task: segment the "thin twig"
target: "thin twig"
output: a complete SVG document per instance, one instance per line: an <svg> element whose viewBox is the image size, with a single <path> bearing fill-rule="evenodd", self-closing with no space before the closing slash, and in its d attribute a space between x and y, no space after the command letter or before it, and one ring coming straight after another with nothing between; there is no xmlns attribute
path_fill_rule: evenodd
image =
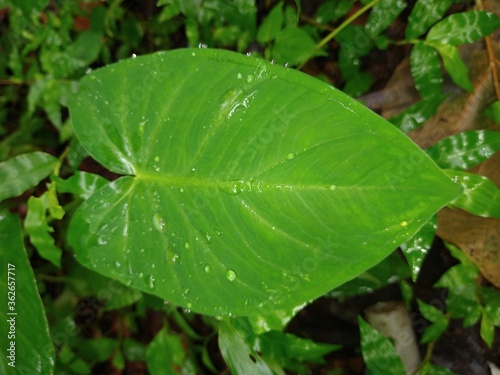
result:
<svg viewBox="0 0 500 375"><path fill-rule="evenodd" d="M495 56L492 46L490 36L485 36L485 42L488 56L489 64L489 68L491 71L493 82L494 87L497 99L497 101L500 101L500 87L497 68L498 61ZM476 5L479 10L484 10L483 3L482 5L482 0L476 0Z"/></svg>

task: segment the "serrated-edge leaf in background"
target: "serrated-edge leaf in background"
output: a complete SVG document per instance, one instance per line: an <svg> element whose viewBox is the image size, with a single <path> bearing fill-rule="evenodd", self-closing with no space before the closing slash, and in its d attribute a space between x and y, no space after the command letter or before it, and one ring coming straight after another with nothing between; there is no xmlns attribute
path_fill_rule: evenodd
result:
<svg viewBox="0 0 500 375"><path fill-rule="evenodd" d="M0 163L0 201L9 198L18 196L28 189L36 186L42 180L52 173L57 163L57 159L51 155L44 152L33 152L22 154Z"/></svg>

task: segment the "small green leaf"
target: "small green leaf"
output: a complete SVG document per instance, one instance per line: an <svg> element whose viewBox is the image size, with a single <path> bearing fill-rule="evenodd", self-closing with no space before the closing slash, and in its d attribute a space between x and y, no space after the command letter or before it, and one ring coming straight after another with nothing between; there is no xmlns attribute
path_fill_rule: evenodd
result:
<svg viewBox="0 0 500 375"><path fill-rule="evenodd" d="M408 266L404 260L395 252L393 252L385 259L373 267L359 275L355 278L341 285L328 293L328 296L335 298L340 298L367 293L371 293L376 290L398 281L410 277L410 272Z"/></svg>
<svg viewBox="0 0 500 375"><path fill-rule="evenodd" d="M271 330L275 330L282 331L289 322L306 304L302 304L292 309L284 310L286 309L279 309L272 311L265 315L253 315L247 317L248 321L252 327L253 333L260 334Z"/></svg>
<svg viewBox="0 0 500 375"><path fill-rule="evenodd" d="M455 183L462 185L463 193L452 201L450 205L460 208L478 216L487 217L500 218L500 191L494 183L486 177L471 173L454 170L443 170Z"/></svg>
<svg viewBox="0 0 500 375"><path fill-rule="evenodd" d="M426 98L417 102L389 120L390 122L403 132L406 133L423 125L429 118L435 114L439 106L444 100L446 97L444 94L439 96L434 96Z"/></svg>
<svg viewBox="0 0 500 375"><path fill-rule="evenodd" d="M121 341L124 358L129 361L134 362L138 362L138 361L142 362L146 361L147 357L147 352L148 346L131 338L127 338Z"/></svg>
<svg viewBox="0 0 500 375"><path fill-rule="evenodd" d="M0 283L0 299L4 305L0 309L0 347L2 351L0 358L0 373L7 375L27 374L40 375L51 375L53 371L55 354L49 334L48 325L41 299L37 289L35 277L23 244L23 238L19 219L16 215L0 210L0 264L2 268Z"/></svg>
<svg viewBox="0 0 500 375"><path fill-rule="evenodd" d="M354 3L350 0L329 0L322 3L319 7L316 13L316 22L324 24L332 23L347 14L352 7Z"/></svg>
<svg viewBox="0 0 500 375"><path fill-rule="evenodd" d="M456 47L449 45L437 45L434 46L441 56L443 60L444 67L452 79L454 83L466 90L472 92L473 88L472 84L469 79L468 74L468 69L461 59L458 49Z"/></svg>
<svg viewBox="0 0 500 375"><path fill-rule="evenodd" d="M500 292L493 288L481 287L480 292L481 300L484 306L484 313L488 314L494 326L500 327Z"/></svg>
<svg viewBox="0 0 500 375"><path fill-rule="evenodd" d="M488 35L500 27L500 18L493 13L479 10L471 11L453 14L447 17L432 27L426 37L426 42L433 45L448 45L457 46L462 44L471 43Z"/></svg>
<svg viewBox="0 0 500 375"><path fill-rule="evenodd" d="M73 347L80 357L90 363L95 363L102 362L111 357L111 356L115 350L119 350L120 342L115 339L103 337L98 337L90 339L86 339L78 337L76 341L73 345Z"/></svg>
<svg viewBox="0 0 500 375"><path fill-rule="evenodd" d="M23 14L27 19L31 20L33 15L37 14L45 8L48 3L48 0L25 0L21 1L11 0L6 1L13 6L20 8L22 10Z"/></svg>
<svg viewBox="0 0 500 375"><path fill-rule="evenodd" d="M417 38L426 32L429 27L442 18L447 10L453 2L453 0L418 0L415 5L408 19L408 23L405 32L405 37L407 41Z"/></svg>
<svg viewBox="0 0 500 375"><path fill-rule="evenodd" d="M491 348L494 338L494 334L495 328L493 324L493 322L488 314L483 313L481 319L480 330L480 334L483 339L488 346L490 348Z"/></svg>
<svg viewBox="0 0 500 375"><path fill-rule="evenodd" d="M453 135L446 138L425 150L428 155L442 168L459 169L467 169L486 160L500 149L500 132L484 130L472 130Z"/></svg>
<svg viewBox="0 0 500 375"><path fill-rule="evenodd" d="M436 50L422 42L416 43L411 52L411 72L415 82L415 86L422 98L427 98L439 95L441 94L443 79L441 73L441 65Z"/></svg>
<svg viewBox="0 0 500 375"><path fill-rule="evenodd" d="M53 228L48 225L47 221L46 212L49 207L48 193L45 193L39 198L31 196L28 202L28 212L25 221L25 229L29 236L31 242L37 249L41 257L49 261L54 265L59 268L61 267L61 260L62 250L55 246L55 239L48 233L53 232Z"/></svg>
<svg viewBox="0 0 500 375"><path fill-rule="evenodd" d="M404 9L407 5L406 0L381 0L373 7L368 17L368 19L365 25L365 29L370 37L374 38L391 25L398 16Z"/></svg>
<svg viewBox="0 0 500 375"><path fill-rule="evenodd" d="M343 92L351 96L356 97L360 96L368 91L373 83L373 79L371 74L367 72L359 72L359 73L351 75L347 81L343 88Z"/></svg>
<svg viewBox="0 0 500 375"><path fill-rule="evenodd" d="M422 375L456 375L455 373L451 371L446 368L427 362L422 369L420 373Z"/></svg>
<svg viewBox="0 0 500 375"><path fill-rule="evenodd" d="M341 345L321 344L308 339L300 338L294 335L277 331L270 331L258 336L254 348L260 352L264 358L270 362L277 363L284 368L297 371L303 366L304 362L317 363L324 363L323 356L332 351L341 348Z"/></svg>
<svg viewBox="0 0 500 375"><path fill-rule="evenodd" d="M489 118L495 122L496 124L500 124L500 101L496 101L484 109L484 114Z"/></svg>
<svg viewBox="0 0 500 375"><path fill-rule="evenodd" d="M316 44L312 38L303 30L297 27L289 27L277 33L274 47L272 51L272 56L277 64L289 64L293 66L306 62L310 58L317 54L316 48Z"/></svg>
<svg viewBox="0 0 500 375"><path fill-rule="evenodd" d="M57 191L61 193L70 193L75 195L83 199L87 199L96 191L108 183L106 179L98 175L80 171L76 171L74 175L65 180L64 180L57 176L52 176L51 179L57 182Z"/></svg>
<svg viewBox="0 0 500 375"><path fill-rule="evenodd" d="M448 320L444 314L440 310L433 306L425 303L417 299L417 301L420 311L425 318L433 323L425 329L421 339L421 343L426 343L437 340L446 329L448 326Z"/></svg>
<svg viewBox="0 0 500 375"><path fill-rule="evenodd" d="M382 335L362 318L358 317L361 339L361 349L364 361L370 374L400 375L405 373L405 370L400 358L390 340Z"/></svg>
<svg viewBox="0 0 500 375"><path fill-rule="evenodd" d="M280 31L282 27L284 19L283 10L283 3L279 2L269 13L261 24L258 30L257 35L257 40L260 43L265 43L274 40Z"/></svg>
<svg viewBox="0 0 500 375"><path fill-rule="evenodd" d="M219 346L223 357L231 371L231 373L238 374L272 375L273 375L273 372L246 340L246 334L239 331L236 327L232 325L230 320L223 319L219 326Z"/></svg>
<svg viewBox="0 0 500 375"><path fill-rule="evenodd" d="M148 369L152 375L164 375L181 374L181 370L186 359L186 353L180 336L169 332L168 328L165 325L157 334L153 340L149 345L147 351L147 365Z"/></svg>
<svg viewBox="0 0 500 375"><path fill-rule="evenodd" d="M437 218L435 215L421 228L417 234L408 241L400 245L400 247L404 254L410 266L413 281L416 281L424 260L432 245L435 235L437 223Z"/></svg>
<svg viewBox="0 0 500 375"><path fill-rule="evenodd" d="M453 318L464 318L464 326L469 326L477 322L481 315L481 307L478 302L476 286L475 281L479 272L477 268L465 255L461 250L450 244L446 243L446 247L451 251L453 255L459 259L461 263L450 268L438 281L435 285L438 287L443 287L448 288L448 294L446 302L447 309Z"/></svg>
<svg viewBox="0 0 500 375"><path fill-rule="evenodd" d="M49 154L42 152L34 152L20 155L19 155L4 162L0 163L0 201L9 198L18 196L26 190L36 186L39 182L52 173L57 163L57 159Z"/></svg>

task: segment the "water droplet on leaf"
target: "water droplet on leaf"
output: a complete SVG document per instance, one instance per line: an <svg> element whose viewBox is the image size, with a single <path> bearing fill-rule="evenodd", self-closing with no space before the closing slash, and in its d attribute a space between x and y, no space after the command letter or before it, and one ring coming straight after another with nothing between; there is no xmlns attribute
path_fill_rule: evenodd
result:
<svg viewBox="0 0 500 375"><path fill-rule="evenodd" d="M155 213L153 216L153 224L156 229L160 232L165 232L167 228L167 223L165 217L159 213Z"/></svg>
<svg viewBox="0 0 500 375"><path fill-rule="evenodd" d="M233 270L229 269L228 269L225 274L226 278L230 281L234 281L236 278L237 277L235 272Z"/></svg>
<svg viewBox="0 0 500 375"><path fill-rule="evenodd" d="M211 271L211 266L207 264L206 266L205 264L204 270L206 273L210 273Z"/></svg>
<svg viewBox="0 0 500 375"><path fill-rule="evenodd" d="M402 221L400 224L401 227L407 227L408 226L408 222L406 221Z"/></svg>
<svg viewBox="0 0 500 375"><path fill-rule="evenodd" d="M295 158L295 153L291 153L293 152L289 153L288 153L286 157L287 160L291 160Z"/></svg>

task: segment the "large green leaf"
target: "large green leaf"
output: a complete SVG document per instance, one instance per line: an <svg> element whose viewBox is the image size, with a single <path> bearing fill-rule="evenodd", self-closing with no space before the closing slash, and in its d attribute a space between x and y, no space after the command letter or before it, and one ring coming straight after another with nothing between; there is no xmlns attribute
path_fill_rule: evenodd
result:
<svg viewBox="0 0 500 375"><path fill-rule="evenodd" d="M461 188L444 175L429 158L400 131L346 95L315 79L301 73L236 53L206 49L188 49L156 54L127 60L93 72L82 80L80 92L69 106L75 130L82 144L95 159L114 172L126 175L99 189L80 208L72 219L68 237L81 263L103 274L201 313L212 314L265 314L280 308L289 309L321 295L378 263L398 245L406 241L440 208L459 194Z"/></svg>
<svg viewBox="0 0 500 375"><path fill-rule="evenodd" d="M0 283L0 297L3 305L0 311L0 347L2 351L0 358L0 373L5 375L24 374L52 374L54 365L54 352L50 338L42 302L37 290L35 278L24 247L20 221L16 215L0 211L0 264L2 268Z"/></svg>

